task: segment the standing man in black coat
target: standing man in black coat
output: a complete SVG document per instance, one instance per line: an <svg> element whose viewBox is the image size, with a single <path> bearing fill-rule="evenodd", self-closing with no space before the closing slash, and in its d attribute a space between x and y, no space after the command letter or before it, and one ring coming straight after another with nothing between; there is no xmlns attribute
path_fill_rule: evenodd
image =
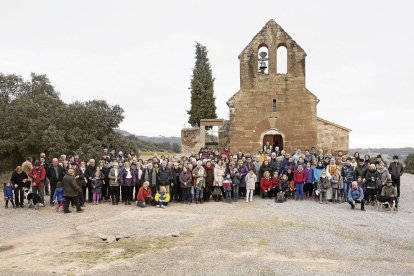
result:
<svg viewBox="0 0 414 276"><path fill-rule="evenodd" d="M96 171L95 160L96 159L90 159L87 165L84 175L87 181L88 197L88 202L91 203L92 203L92 179L94 176ZM86 199L86 195L84 195L85 201Z"/></svg>
<svg viewBox="0 0 414 276"><path fill-rule="evenodd" d="M54 206L53 200L53 196L58 182L60 182L63 180L64 174L63 168L60 166L57 158L53 158L52 160L52 164L48 167L46 171L46 175L50 182L50 206Z"/></svg>
<svg viewBox="0 0 414 276"><path fill-rule="evenodd" d="M393 157L393 161L390 165L389 168L389 172L391 175L392 182L394 187L396 187L397 191L397 200L399 199L400 195L400 178L403 174L403 167L401 163L400 164L399 159L397 155L394 155Z"/></svg>

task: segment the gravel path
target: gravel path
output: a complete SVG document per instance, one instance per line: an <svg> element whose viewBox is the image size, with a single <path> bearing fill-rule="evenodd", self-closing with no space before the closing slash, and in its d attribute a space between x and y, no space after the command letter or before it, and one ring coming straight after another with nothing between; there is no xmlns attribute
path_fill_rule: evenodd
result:
<svg viewBox="0 0 414 276"><path fill-rule="evenodd" d="M405 174L402 180L402 196L399 213L393 214L386 210L377 211L369 205L366 212L351 210L348 204L335 204L321 205L311 201L296 202L292 200L278 205L274 201L255 198L253 203L238 202L231 204L213 202L201 205L190 205L174 204L166 209L149 208L139 209L133 206L102 204L98 206L88 205L84 213L61 214L51 207L43 208L39 211L24 209L0 209L2 239L0 243L0 251L7 264L0 267L0 275L55 275L59 274L78 275L156 275L166 271L171 275L236 275L317 274L340 275L344 274L381 275L399 274L404 275L414 275L414 176ZM106 243L100 237L117 237L118 242Z"/></svg>

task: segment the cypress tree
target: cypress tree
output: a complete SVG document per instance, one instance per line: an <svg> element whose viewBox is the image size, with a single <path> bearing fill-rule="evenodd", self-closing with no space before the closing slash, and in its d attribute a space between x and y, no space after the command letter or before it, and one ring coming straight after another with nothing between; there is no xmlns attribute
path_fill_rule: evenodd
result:
<svg viewBox="0 0 414 276"><path fill-rule="evenodd" d="M189 116L189 122L193 127L200 126L200 119L217 119L214 92L214 79L212 76L212 72L208 57L207 56L208 51L207 51L206 47L197 42L196 43L195 47L196 59L195 66L193 69L190 91L191 89L191 108L187 112Z"/></svg>

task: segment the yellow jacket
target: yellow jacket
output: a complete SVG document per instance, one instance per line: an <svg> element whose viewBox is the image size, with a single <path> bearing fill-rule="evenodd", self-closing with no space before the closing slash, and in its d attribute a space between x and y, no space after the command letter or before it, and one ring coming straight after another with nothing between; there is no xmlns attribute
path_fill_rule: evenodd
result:
<svg viewBox="0 0 414 276"><path fill-rule="evenodd" d="M170 197L169 193L165 193L164 196L164 198L163 202L168 203L170 201ZM154 200L157 202L160 200L161 195L158 191L155 196Z"/></svg>

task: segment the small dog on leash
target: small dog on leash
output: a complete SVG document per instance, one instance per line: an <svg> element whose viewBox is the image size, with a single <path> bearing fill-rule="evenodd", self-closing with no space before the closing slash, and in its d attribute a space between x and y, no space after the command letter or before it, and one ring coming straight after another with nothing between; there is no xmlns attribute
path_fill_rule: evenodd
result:
<svg viewBox="0 0 414 276"><path fill-rule="evenodd" d="M32 192L28 189L26 189L24 190L25 198L26 198L28 202L28 206L29 208L33 208L36 210L40 209L38 208L43 206L40 195Z"/></svg>

